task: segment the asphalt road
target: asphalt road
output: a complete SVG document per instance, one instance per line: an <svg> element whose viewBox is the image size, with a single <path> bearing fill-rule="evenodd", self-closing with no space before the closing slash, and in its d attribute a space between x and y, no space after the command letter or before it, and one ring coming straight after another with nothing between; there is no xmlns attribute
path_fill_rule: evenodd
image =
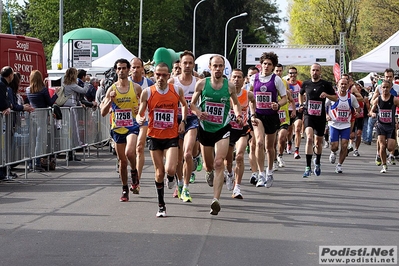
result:
<svg viewBox="0 0 399 266"><path fill-rule="evenodd" d="M233 199L229 190L224 186L221 199L221 212L216 216L209 215L212 191L204 179L205 171L197 172L196 182L189 187L194 202L186 204L172 197L173 190L166 189L167 218L156 218L157 205L153 168L148 152L139 195L130 194L130 202L120 203L121 186L115 168L115 157L105 149L97 156L93 153L83 162L73 162L67 167L59 165L56 171L41 173L29 173L27 180L22 176L12 181L0 183L0 265L41 265L203 265L319 265L319 246L353 245L358 246L398 245L399 241L399 165L389 166L387 174L380 174L380 168L374 165L375 147L374 142L371 146L361 145L359 158L349 155L343 167L344 174L334 174L335 166L328 162L329 151L325 151L322 160L322 175L317 177L313 175L307 179L302 178L306 159L294 160L292 155L284 155L287 166L274 174L274 185L270 188L257 188L249 183L250 172L248 165L242 183L243 200ZM22 175L23 170L20 166L16 171Z"/></svg>

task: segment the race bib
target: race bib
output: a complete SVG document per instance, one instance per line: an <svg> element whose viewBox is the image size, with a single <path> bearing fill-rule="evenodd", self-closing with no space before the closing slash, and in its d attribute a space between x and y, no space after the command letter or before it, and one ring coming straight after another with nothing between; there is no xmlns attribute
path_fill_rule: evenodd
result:
<svg viewBox="0 0 399 266"><path fill-rule="evenodd" d="M281 124L285 122L286 122L286 114L285 110L279 110L278 112L280 123Z"/></svg>
<svg viewBox="0 0 399 266"><path fill-rule="evenodd" d="M187 103L187 106L190 106L192 98L192 95L188 96L185 96L185 99ZM180 103L179 102L178 114L181 115L182 115L182 107ZM192 115L192 113L191 108L188 108L188 115Z"/></svg>
<svg viewBox="0 0 399 266"><path fill-rule="evenodd" d="M336 115L337 113L336 121L339 122L350 122L350 117L351 111L349 110L343 110L337 109Z"/></svg>
<svg viewBox="0 0 399 266"><path fill-rule="evenodd" d="M132 110L130 109L116 109L114 113L116 127L128 127L133 126L134 122L133 121L133 117Z"/></svg>
<svg viewBox="0 0 399 266"><path fill-rule="evenodd" d="M208 114L207 121L213 123L218 124L222 124L223 122L223 117L225 106L226 105L222 103L206 102L205 105L205 110Z"/></svg>
<svg viewBox="0 0 399 266"><path fill-rule="evenodd" d="M166 109L156 108L154 110L154 128L161 129L172 128L174 125L174 111L170 109Z"/></svg>
<svg viewBox="0 0 399 266"><path fill-rule="evenodd" d="M272 101L272 93L270 92L256 92L256 108L259 109L271 109Z"/></svg>
<svg viewBox="0 0 399 266"><path fill-rule="evenodd" d="M392 123L393 120L392 115L392 110L387 109L383 110L385 109L380 109L379 112L379 121L381 121L383 123Z"/></svg>
<svg viewBox="0 0 399 266"><path fill-rule="evenodd" d="M230 110L230 124L232 129L241 130L244 128L238 124L236 120L236 116L234 112L234 110ZM242 117L244 117L244 113L242 113Z"/></svg>
<svg viewBox="0 0 399 266"><path fill-rule="evenodd" d="M309 100L308 103L307 111L309 115L320 116L321 116L322 110L322 101L319 101Z"/></svg>

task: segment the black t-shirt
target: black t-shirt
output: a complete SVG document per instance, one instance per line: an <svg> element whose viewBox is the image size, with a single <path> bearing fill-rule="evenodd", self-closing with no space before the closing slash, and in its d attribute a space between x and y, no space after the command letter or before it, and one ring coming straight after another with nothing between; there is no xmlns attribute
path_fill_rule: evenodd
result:
<svg viewBox="0 0 399 266"><path fill-rule="evenodd" d="M325 118L326 114L325 109L325 102L326 98L320 98L321 93L325 92L330 95L335 95L335 91L332 86L330 82L324 80L320 80L316 82L312 82L311 80L303 81L302 87L299 94L304 95L306 92L306 99L304 111L304 114L319 117Z"/></svg>
<svg viewBox="0 0 399 266"><path fill-rule="evenodd" d="M363 99L368 98L369 94L363 87L360 92L361 96L362 94ZM363 109L364 113L364 117L367 117L368 111L366 104L364 103Z"/></svg>

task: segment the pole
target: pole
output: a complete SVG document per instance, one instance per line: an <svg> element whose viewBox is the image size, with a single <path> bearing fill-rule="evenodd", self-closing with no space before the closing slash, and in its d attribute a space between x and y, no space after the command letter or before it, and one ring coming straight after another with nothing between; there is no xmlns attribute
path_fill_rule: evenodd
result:
<svg viewBox="0 0 399 266"><path fill-rule="evenodd" d="M139 36L138 53L138 57L141 58L141 54L142 38L142 14L143 4L143 0L140 0L140 13L139 30Z"/></svg>
<svg viewBox="0 0 399 266"><path fill-rule="evenodd" d="M196 37L195 32L196 32L195 28L196 22L196 11L199 5L200 4L205 1L207 0L201 0L201 1L197 3L194 9L193 14L194 12L193 17L193 38L192 51L195 56L195 41Z"/></svg>
<svg viewBox="0 0 399 266"><path fill-rule="evenodd" d="M61 67L62 70L64 68L63 63L63 0L60 0L59 5L59 53L60 51L59 59L59 63ZM60 67L56 67L59 68L61 68Z"/></svg>
<svg viewBox="0 0 399 266"><path fill-rule="evenodd" d="M227 30L229 22L234 19L240 17L249 15L247 14L249 13L245 12L243 13L242 13L233 17L228 20L225 26L225 34L224 51L224 57L227 58Z"/></svg>

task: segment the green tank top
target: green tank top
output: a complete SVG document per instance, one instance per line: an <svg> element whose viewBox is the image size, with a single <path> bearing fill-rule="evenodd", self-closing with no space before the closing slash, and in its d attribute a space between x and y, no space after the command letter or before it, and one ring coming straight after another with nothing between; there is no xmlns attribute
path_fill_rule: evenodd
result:
<svg viewBox="0 0 399 266"><path fill-rule="evenodd" d="M211 83L211 79L206 77L205 85L201 95L201 102L200 106L202 112L207 112L208 116L207 120L201 120L200 123L201 126L205 131L213 133L223 128L230 123L230 119L229 113L230 109L230 95L228 87L228 80L224 79L223 85L221 89L217 90L213 89Z"/></svg>

